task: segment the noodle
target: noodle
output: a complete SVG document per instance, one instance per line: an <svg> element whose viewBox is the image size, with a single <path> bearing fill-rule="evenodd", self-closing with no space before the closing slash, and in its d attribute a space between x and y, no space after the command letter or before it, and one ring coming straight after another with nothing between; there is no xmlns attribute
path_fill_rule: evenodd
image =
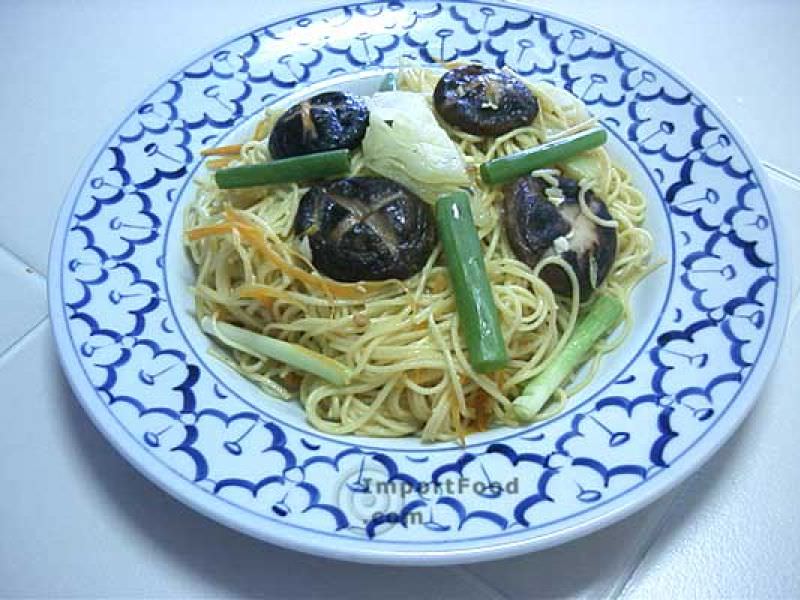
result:
<svg viewBox="0 0 800 600"><path fill-rule="evenodd" d="M481 407L487 406L492 425L516 425L511 403L527 380L541 372L565 345L580 315L576 275L566 262L556 256L545 259L533 271L514 256L501 223L502 190L484 185L475 172L479 163L590 127L596 122L582 111L565 109L544 87L533 86L541 108L533 123L491 140L444 127L464 156L472 182L472 209L510 358L507 368L490 375L476 373L469 363L459 330L454 297L438 245L421 271L403 283L398 281L343 284L320 276L310 265L308 251L291 234L293 219L305 188L292 184L240 190L219 190L210 179L197 181L197 197L184 214L188 251L198 273L193 289L197 318L211 316L317 351L342 363L354 373L350 383L339 387L275 361L258 359L234 349L220 358L267 393L283 399L298 397L312 426L326 433L394 437L416 434L426 441L459 439L486 426ZM603 148L589 153L600 166L598 177L579 181L579 204L585 215L596 223L618 229L617 257L600 289L618 297L625 305L623 334L597 345L580 380L568 391L562 390L544 406L537 419L546 419L563 409L567 396L585 386L597 371L601 354L619 345L631 327L629 296L634 285L654 267L650 263L652 237L641 227L646 210L645 199L625 171L613 164ZM278 113L268 110L251 141L245 142L231 166L268 161L265 139ZM398 80L400 89L431 94L440 74L428 69L402 68ZM547 263L565 268L574 290L570 298L556 296L538 274ZM613 220L601 220L586 207L585 193L590 189L606 202ZM547 181L551 202L564 201L558 187L558 169L548 168L533 173ZM367 174L358 150L353 152L352 174Z"/></svg>

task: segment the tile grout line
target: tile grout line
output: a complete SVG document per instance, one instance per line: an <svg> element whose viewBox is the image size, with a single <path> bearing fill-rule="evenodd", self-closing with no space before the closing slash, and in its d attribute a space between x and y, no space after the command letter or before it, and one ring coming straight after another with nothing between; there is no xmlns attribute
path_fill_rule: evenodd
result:
<svg viewBox="0 0 800 600"><path fill-rule="evenodd" d="M40 272L34 267L29 264L19 255L13 251L4 244L0 242L0 251L4 252L10 256L13 260L19 263L27 270L31 273L35 274L41 279L46 280L46 276Z"/></svg>
<svg viewBox="0 0 800 600"><path fill-rule="evenodd" d="M667 507L650 536L642 545L638 552L628 563L625 576L618 579L616 583L608 593L607 598L615 599L622 598L628 592L647 557L654 546L665 530L668 523L672 518L678 506L679 502L688 492L694 480L693 476L681 486Z"/></svg>
<svg viewBox="0 0 800 600"><path fill-rule="evenodd" d="M0 369L5 362L6 357L10 356L15 349L21 346L44 324L49 321L49 311L39 320L9 346L0 352Z"/></svg>
<svg viewBox="0 0 800 600"><path fill-rule="evenodd" d="M470 570L470 567L462 565L454 568L460 575L470 583L474 584L480 587L482 592L488 594L486 597L490 597L499 600L510 600L510 597L499 590L487 582L484 578Z"/></svg>
<svg viewBox="0 0 800 600"><path fill-rule="evenodd" d="M800 291L793 301L792 305L790 307L790 311L788 319L788 327L792 326L800 313Z"/></svg>
<svg viewBox="0 0 800 600"><path fill-rule="evenodd" d="M800 188L800 176L793 173L766 161L762 161L762 164L765 168L770 176L776 177L784 183L791 186Z"/></svg>

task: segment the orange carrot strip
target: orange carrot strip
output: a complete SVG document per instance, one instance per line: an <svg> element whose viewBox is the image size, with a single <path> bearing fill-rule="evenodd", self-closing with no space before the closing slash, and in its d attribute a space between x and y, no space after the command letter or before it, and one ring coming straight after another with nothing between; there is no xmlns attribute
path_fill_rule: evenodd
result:
<svg viewBox="0 0 800 600"><path fill-rule="evenodd" d="M203 226L195 228L186 232L187 239L194 241L208 236L226 234L236 230L243 239L262 253L275 267L291 277L305 283L308 287L319 290L330 296L336 296L348 299L356 299L364 297L372 290L382 287L387 282L347 284L325 279L311 272L306 271L293 265L287 261L268 244L265 236L257 227L232 209L228 208L225 213L228 222L207 226Z"/></svg>
<svg viewBox="0 0 800 600"><path fill-rule="evenodd" d="M305 271L288 263L266 243L264 236L256 230L254 226L245 222L230 222L195 228L186 233L188 239L194 241L209 236L227 234L236 230L243 239L263 253L274 266L288 275L316 289L320 289L330 295L332 287L339 291L341 296L348 293L348 297L357 297L365 293L351 288L345 288L340 284L334 285L311 273Z"/></svg>
<svg viewBox="0 0 800 600"><path fill-rule="evenodd" d="M255 284L253 285L244 285L237 288L240 298L253 299L260 301L266 308L271 308L276 299L284 300L294 304L301 304L288 293L284 290L273 288L269 286Z"/></svg>
<svg viewBox="0 0 800 600"><path fill-rule="evenodd" d="M475 432L479 432L487 430L491 421L492 413L492 398L482 390L478 390L467 399L467 405L474 410L475 416L469 424L468 429L470 433Z"/></svg>
<svg viewBox="0 0 800 600"><path fill-rule="evenodd" d="M225 157L211 160L207 161L206 165L207 169L216 170L227 167L236 157L230 156L232 157Z"/></svg>
<svg viewBox="0 0 800 600"><path fill-rule="evenodd" d="M252 225L248 225L237 223L235 226L242 238L261 252L273 266L290 276L304 283L310 287L320 290L331 296L330 284L312 273L303 270L289 263L285 260L272 248L267 243L263 234L255 229ZM346 293L354 290L346 289Z"/></svg>
<svg viewBox="0 0 800 600"><path fill-rule="evenodd" d="M226 234L232 232L234 228L232 224L226 222L213 225L197 227L187 231L185 234L190 241L195 241L209 236Z"/></svg>
<svg viewBox="0 0 800 600"><path fill-rule="evenodd" d="M212 156L238 156L240 153L242 148L242 144L235 144L233 145L229 145L210 148L203 149L200 153L203 157Z"/></svg>
<svg viewBox="0 0 800 600"><path fill-rule="evenodd" d="M260 250L273 265L285 273L301 281L311 287L321 290L326 293L349 299L355 299L360 298L368 294L370 290L382 287L386 283L366 283L346 284L322 278L313 273L305 271L289 263L268 244L263 233L257 230L255 226L235 211L227 208L226 216L229 220L235 222L243 239L247 239L250 243Z"/></svg>

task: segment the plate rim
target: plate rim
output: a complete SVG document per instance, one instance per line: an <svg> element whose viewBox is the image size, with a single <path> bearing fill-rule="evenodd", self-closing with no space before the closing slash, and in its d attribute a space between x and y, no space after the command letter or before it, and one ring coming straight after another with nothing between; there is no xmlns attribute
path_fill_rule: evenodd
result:
<svg viewBox="0 0 800 600"><path fill-rule="evenodd" d="M107 411L97 411L94 405L95 393L71 348L69 332L63 313L59 282L63 271L49 267L61 264L63 256L61 242L68 229L73 202L100 151L105 148L119 127L145 98L151 97L172 75L182 72L200 58L258 29L321 13L338 7L386 4L385 0L363 0L356 2L326 1L313 9L300 12L281 12L270 20L250 26L191 54L176 68L166 70L119 115L87 153L62 200L52 232L48 258L47 293L51 328L62 368L76 397L96 427L127 462L159 488L204 516L251 536L280 546L324 557L365 563L403 565L436 565L461 564L495 559L546 549L578 538L608 526L646 507L697 471L730 439L754 406L774 365L785 335L790 306L791 287L785 273L791 273L791 260L783 220L772 218L779 264L777 282L788 281L776 291L771 336L763 343L760 359L752 368L744 393L730 405L718 424L695 442L690 454L662 477L623 499L612 501L611 507L556 531L534 534L526 538L495 543L467 542L468 546L441 550L409 550L388 546L377 546L356 538L346 544L331 543L329 537L308 530L300 534L286 524L268 531L255 525L255 518L239 507L220 503L200 493L195 485L179 476L144 449L128 440L128 431ZM598 34L631 51L656 66L708 106L720 123L733 135L763 192L768 210L775 215L779 210L771 182L747 141L720 108L680 72L605 29L559 13L534 7L515 0L447 0L452 3L515 9L572 24ZM420 0L404 0L410 4Z"/></svg>

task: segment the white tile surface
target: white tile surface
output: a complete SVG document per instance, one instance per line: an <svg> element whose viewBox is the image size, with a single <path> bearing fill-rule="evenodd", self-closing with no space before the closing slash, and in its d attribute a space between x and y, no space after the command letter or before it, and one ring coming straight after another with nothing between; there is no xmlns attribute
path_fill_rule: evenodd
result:
<svg viewBox="0 0 800 600"><path fill-rule="evenodd" d="M791 463L798 422L790 373L798 365L799 343L792 339L759 405L742 430L699 475L679 490L679 502L669 497L605 531L545 553L459 569L415 570L341 564L288 552L251 540L204 519L166 496L129 467L97 433L77 405L62 376L45 324L16 343L45 313L43 282L0 250L0 401L14 402L14 420L0 435L0 596L37 596L450 598L605 597L625 587L627 597L800 596L795 565L800 557L796 507L800 500L800 472ZM0 123L7 151L0 165L5 194L0 199L0 242L40 272L45 272L50 234L58 207L82 159L125 109L163 74L203 49L279 13L324 5L324 1L298 0L292 3L202 0L189 2L43 1L0 5L0 51L16 65L4 73ZM604 27L675 67L716 101L738 126L761 158L800 175L800 154L796 140L800 86L797 68L800 3L795 0L645 3L634 0L599 3L586 0L540 0L536 5ZM795 274L800 273L800 236L793 228L800 220L800 188L790 179L778 177L775 186L795 255ZM48 156L46 178L32 169ZM800 318L790 333L800 335Z"/></svg>
<svg viewBox="0 0 800 600"><path fill-rule="evenodd" d="M621 522L585 538L544 552L488 563L471 565L465 568L508 598L593 598L608 597L623 586L647 549L653 537L661 527L664 518L673 502L675 491L640 512Z"/></svg>
<svg viewBox="0 0 800 600"><path fill-rule="evenodd" d="M797 433L800 429L796 374L800 358L800 322L796 321L787 333L782 357L752 414L731 441L684 486L683 494L674 505L661 537L657 540L629 584L624 595L627 600L730 597L745 598L800 598L800 514L798 510L800 474L800 463L797 459Z"/></svg>
<svg viewBox="0 0 800 600"><path fill-rule="evenodd" d="M44 278L0 246L0 315L0 357L15 342L46 316L47 308Z"/></svg>

